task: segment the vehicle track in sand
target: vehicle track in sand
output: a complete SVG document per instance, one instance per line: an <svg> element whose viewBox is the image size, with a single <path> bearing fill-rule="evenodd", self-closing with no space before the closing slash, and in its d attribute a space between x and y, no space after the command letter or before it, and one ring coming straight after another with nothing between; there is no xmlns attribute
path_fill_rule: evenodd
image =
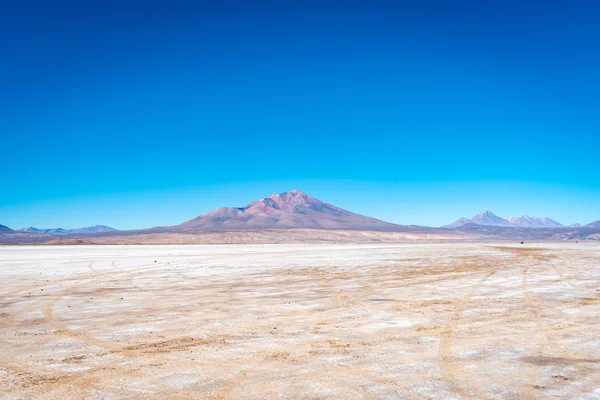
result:
<svg viewBox="0 0 600 400"><path fill-rule="evenodd" d="M134 274L139 274L138 270L123 270L116 272L109 272L93 267L97 262L89 263L87 267L96 274L100 276L100 280L95 277L88 278L58 292L53 299L46 301L43 306L44 314L46 321L57 330L57 334L66 335L95 346L102 348L112 354L116 354L136 357L139 355L132 351L130 346L123 347L122 345L113 343L105 340L97 339L87 332L70 329L66 321L57 320L54 310L55 306L66 297L73 295L77 297L77 291L89 286L90 285L97 286L103 283L114 281L122 281L122 278ZM172 269L187 264L187 261L182 261L168 265L164 264L143 269L143 274L146 275L168 269L170 273L180 272ZM206 272L222 281L226 276L222 274L218 274L211 271L210 264L222 264L218 260L211 263L203 263ZM134 347L142 349L146 344L148 347L155 346L157 342L154 341L146 343L139 343ZM181 363L181 360L175 360L175 356L161 355L162 358L170 358L175 362ZM174 392L167 388L166 391L170 393L182 393L186 391L179 390ZM176 342L178 338L173 338L168 342ZM211 285L213 282L209 282L204 285ZM210 381L216 381L216 379L207 379ZM225 390L224 393L231 390ZM143 289L136 285L138 288Z"/></svg>
<svg viewBox="0 0 600 400"><path fill-rule="evenodd" d="M70 329L67 322L59 320L56 316L54 310L55 306L67 296L72 295L77 295L77 291L91 285L96 286L103 283L107 283L112 281L119 282L121 278L129 275L141 273L137 269L127 270L122 269L112 273L93 268L93 264L101 261L89 263L87 267L102 278L96 280L96 276L79 279L74 279L75 284L49 295L53 297L45 299L40 303L33 303L30 308L37 306L41 306L46 323L53 327L55 330L54 334L69 336L79 341L98 347L104 351L99 353L100 355L108 353L130 357L139 357L139 353L131 352L129 346L125 346L106 340L99 339L85 331ZM106 367L97 369L86 370L79 373L65 374L60 375L54 378L38 378L52 385L59 385L67 381L69 385L73 382L89 381L89 376L94 374L98 371L105 371ZM158 265L150 264L151 267L143 269L143 273L148 274L155 272L170 266L176 267L176 264L166 265L168 264ZM42 377L49 371L40 371L38 375ZM137 368L131 368L130 373L134 374ZM143 267L146 263L136 267L138 268ZM154 342L148 344L153 346Z"/></svg>
<svg viewBox="0 0 600 400"><path fill-rule="evenodd" d="M578 317L562 312L556 305L551 305L540 296L536 295L529 286L528 281L528 277L532 267L525 267L523 274L524 290L526 301L534 314L535 312L535 320L543 339L542 344L536 352L546 358L554 359L571 360L587 360L583 363L577 363L577 375L579 380L586 376L600 376L600 371L589 364L600 363L600 360L590 360L588 354L583 354L573 351L562 344L558 339L559 335L566 335L573 332L573 327L577 327L577 324L571 324L571 320ZM562 320L565 328L560 329L541 323L546 320ZM539 365L532 382L537 382L541 378L548 380L548 373L542 374L542 365ZM540 384L534 384L526 387L525 392L531 398L535 398L537 394L532 392L532 388L544 386ZM578 300L561 302L564 304L574 303L579 304ZM571 395L576 394L571 391ZM555 314L553 318L551 314Z"/></svg>
<svg viewBox="0 0 600 400"><path fill-rule="evenodd" d="M491 397L488 393L473 382L469 377L469 373L459 365L458 358L452 350L453 336L458 327L461 316L467 309L472 298L477 291L488 279L498 272L494 270L487 273L473 285L467 294L456 306L455 310L451 315L449 323L444 326L442 333L439 348L438 359L442 375L453 391L458 394L467 398L473 398L472 391L480 398L486 399Z"/></svg>
<svg viewBox="0 0 600 400"><path fill-rule="evenodd" d="M577 353L565 347L557 339L559 332L565 334L565 328L561 332L557 329L542 323L542 321L551 319L548 313L560 314L560 316L555 316L554 320L559 319L568 321L574 318L572 315L566 314L555 305L551 305L540 296L534 293L529 286L529 274L532 268L541 268L548 264L563 283L563 276L552 262L554 255L549 255L538 249L502 247L501 250L511 252L521 258L529 258L537 261L533 267L526 261L527 265L522 267L522 290L525 304L529 312L534 315L534 320L538 328L536 332L538 339L534 347L534 357L539 356L551 359L574 360L588 360L587 355ZM540 396L540 389L544 386L536 383L542 378L548 381L548 376L541 376L543 368L543 363L533 364L525 382L520 391L525 398L536 398ZM589 366L588 363L578 363L578 376L593 375L600 375L600 371ZM561 300L561 304L579 303L578 299L570 301ZM574 285L568 283L569 287L578 292ZM595 363L600 363L597 359Z"/></svg>
<svg viewBox="0 0 600 400"><path fill-rule="evenodd" d="M348 302L351 298L355 302L364 302L369 297L368 293L373 291L372 286L364 283L360 284L358 280L352 289L344 291L336 287L335 282L343 282L349 279L349 273L344 271L334 272L336 267L332 266L327 268L321 267L316 267L311 271L325 287L335 300L336 306L321 313L321 316L327 316L336 312L336 310L346 309L350 306ZM328 368L332 367L347 373L350 371L354 374L371 377L377 384L385 386L400 396L407 396L413 399L427 399L429 398L409 387L400 385L395 382L390 380L377 378L370 372L365 369L351 365L340 366L332 363L326 363ZM356 388L354 394L358 396L362 393L362 397L366 397L370 399L377 399L376 394L364 387L361 392L360 388ZM356 344L351 342L347 342L342 346L355 346ZM335 272L335 279L329 276ZM356 266L352 269L356 270Z"/></svg>
<svg viewBox="0 0 600 400"><path fill-rule="evenodd" d="M97 285L112 281L119 282L120 278L137 273L141 273L147 274L165 268L165 264L161 264L147 268L145 268L141 271L133 270L126 270L110 273L102 272L94 269L90 266L101 261L98 261L88 264L88 267L97 274L101 276L98 280L95 276L81 280L76 284L65 288L49 296L41 302L40 307L46 322L56 330L58 334L70 336L102 348L113 351L121 347L109 341L97 339L85 331L74 330L69 328L68 322L60 320L56 317L54 309L58 303L62 301L65 297L72 295L77 297L77 290L93 285ZM98 290L104 290L101 286ZM144 289L137 287L141 290L145 290Z"/></svg>

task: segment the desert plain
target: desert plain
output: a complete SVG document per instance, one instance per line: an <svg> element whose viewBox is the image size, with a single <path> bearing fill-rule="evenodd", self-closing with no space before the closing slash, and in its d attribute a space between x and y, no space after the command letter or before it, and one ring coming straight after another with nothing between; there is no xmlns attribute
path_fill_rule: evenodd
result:
<svg viewBox="0 0 600 400"><path fill-rule="evenodd" d="M600 245L592 243L554 242L520 244L516 242L467 242L362 244L86 246L0 246L0 398L4 399L138 399L541 399L600 399Z"/></svg>

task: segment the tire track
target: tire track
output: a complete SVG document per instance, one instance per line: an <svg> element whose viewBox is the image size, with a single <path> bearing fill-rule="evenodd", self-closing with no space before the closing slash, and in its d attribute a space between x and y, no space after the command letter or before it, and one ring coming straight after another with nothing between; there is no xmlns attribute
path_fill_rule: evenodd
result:
<svg viewBox="0 0 600 400"><path fill-rule="evenodd" d="M113 351L119 349L120 347L103 340L97 339L85 332L74 330L69 328L67 323L59 320L56 316L54 310L55 306L65 297L71 294L75 294L77 290L85 287L93 283L107 282L119 277L133 274L140 271L126 271L125 270L109 274L98 272L104 277L100 279L90 278L86 279L78 284L68 287L54 294L53 298L42 301L41 307L44 317L48 324L56 329L58 333L76 338L83 341L105 349ZM156 267L146 268L142 271L144 274L153 272L164 268L166 266L162 264ZM88 267L92 268L89 264Z"/></svg>
<svg viewBox="0 0 600 400"><path fill-rule="evenodd" d="M588 355L576 353L560 344L557 339L559 331L555 328L551 328L541 325L540 321L550 318L545 313L552 312L560 314L559 320L566 318L568 322L574 318L572 315L566 314L554 306L549 305L542 297L538 296L531 291L528 282L528 276L531 269L528 265L523 271L523 287L525 299L530 309L534 310L536 324L539 326L538 332L542 334L543 340L538 347L537 354L544 354L545 350L549 348L553 350L550 356L558 356L564 359L578 360L583 359L587 359ZM586 364L580 364L578 367L578 376L600 375L600 371ZM533 392L534 385L532 384L522 389L531 398L535 398L537 393ZM542 369L540 364L531 380L537 381ZM599 363L600 359L594 362ZM579 299L575 302L579 303ZM555 270L559 276L558 271ZM573 286L569 285L575 290Z"/></svg>
<svg viewBox="0 0 600 400"><path fill-rule="evenodd" d="M565 313L560 310L555 306L550 305L541 297L533 293L529 285L529 274L531 270L531 266L527 264L523 267L522 274L522 290L525 304L532 315L533 313L535 323L538 327L536 334L540 338L537 342L536 353L541 355L545 353L547 349L552 348L551 357L559 356L563 359L586 359L586 355L582 355L575 353L561 345L557 340L556 328L549 328L540 322L548 318L546 313L550 311L561 315L559 319L563 319L572 320L573 316ZM557 276L562 280L563 276L552 262L554 256L541 253L541 249L518 248L502 247L501 250L508 251L523 259L532 259L539 262L538 267L543 266L543 263L548 263ZM530 368L528 375L528 382L521 386L520 391L525 398L535 398L539 396L539 391L536 389L542 386L535 384L539 379L542 369L542 365ZM582 375L599 374L600 372L588 366L583 365L578 373ZM567 282L572 289L577 290L574 286Z"/></svg>
<svg viewBox="0 0 600 400"><path fill-rule="evenodd" d="M3 295L3 297L11 297L21 293L28 292L31 294L34 290L39 289L43 290L57 285L62 286L63 283L80 282L83 277L69 277L62 279L54 280L51 282L47 278L46 282L38 282L28 286L19 288L12 291L7 294ZM28 304L20 308L15 312L13 312L9 315L0 317L3 327L12 327L15 325L8 325L9 322L38 306L39 302L34 299ZM90 265L95 263L94 261L87 266L91 269ZM20 296L21 299L24 296Z"/></svg>
<svg viewBox="0 0 600 400"><path fill-rule="evenodd" d="M488 279L494 275L497 271L491 271L473 285L467 294L456 307L456 308L450 319L450 321L443 329L439 348L438 359L442 375L453 391L468 398L472 398L470 391L474 392L481 398L490 398L487 392L475 385L469 377L469 373L458 365L458 358L452 351L453 339L454 333L459 324L462 313L467 310L469 303L476 292ZM459 381L466 381L466 389Z"/></svg>

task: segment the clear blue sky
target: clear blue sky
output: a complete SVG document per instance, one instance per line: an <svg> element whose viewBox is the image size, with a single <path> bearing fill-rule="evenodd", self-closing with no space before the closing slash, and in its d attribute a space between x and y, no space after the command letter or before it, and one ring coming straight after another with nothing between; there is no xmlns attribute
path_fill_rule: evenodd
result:
<svg viewBox="0 0 600 400"><path fill-rule="evenodd" d="M0 223L17 229L26 226L70 228L101 223L124 229L178 223L222 205L240 206L271 193L296 188L339 206L397 223L439 225L489 209L500 215L547 215L566 223L600 220L600 23L599 1L212 1L19 1L3 3L0 21L0 123L2 170L0 177Z"/></svg>

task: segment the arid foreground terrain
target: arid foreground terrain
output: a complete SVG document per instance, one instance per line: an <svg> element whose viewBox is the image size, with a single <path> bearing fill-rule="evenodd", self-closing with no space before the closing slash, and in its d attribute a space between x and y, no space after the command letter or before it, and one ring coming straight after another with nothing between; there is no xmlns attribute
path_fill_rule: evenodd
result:
<svg viewBox="0 0 600 400"><path fill-rule="evenodd" d="M313 245L96 246L0 247L0 393L2 398L117 398L342 399L361 398L374 399L529 398L600 399L600 244L586 243L505 244L499 243Z"/></svg>

